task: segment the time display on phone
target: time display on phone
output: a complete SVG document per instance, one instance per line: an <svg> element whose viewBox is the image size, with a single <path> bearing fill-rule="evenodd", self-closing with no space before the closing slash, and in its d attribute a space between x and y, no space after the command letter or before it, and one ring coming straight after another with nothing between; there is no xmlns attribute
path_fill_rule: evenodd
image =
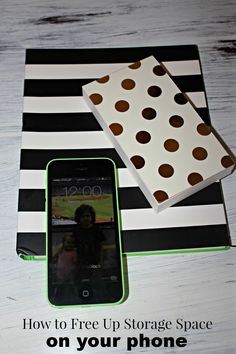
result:
<svg viewBox="0 0 236 354"><path fill-rule="evenodd" d="M52 202L52 212L54 223L58 224L59 220L62 225L63 221L68 224L69 220L74 223L74 214L76 207L82 204L88 204L92 206L96 209L96 222L109 222L114 219L113 196L111 186L111 180L109 176L102 177L90 177L85 179L76 177L68 178L53 179Z"/></svg>
<svg viewBox="0 0 236 354"><path fill-rule="evenodd" d="M71 186L65 186L64 189L65 196L71 196L79 194L83 195L96 196L102 196L102 187L99 185L89 186L91 185L86 185L82 187L76 186L77 185L73 185Z"/></svg>

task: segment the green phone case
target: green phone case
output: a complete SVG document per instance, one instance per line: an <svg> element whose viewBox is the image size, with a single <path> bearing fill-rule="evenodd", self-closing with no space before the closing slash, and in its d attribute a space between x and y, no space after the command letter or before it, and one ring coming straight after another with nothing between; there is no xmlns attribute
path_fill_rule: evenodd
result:
<svg viewBox="0 0 236 354"><path fill-rule="evenodd" d="M46 284L47 300L50 305L56 308L71 308L80 307L103 306L111 306L115 305L120 304L126 300L127 296L124 275L124 263L122 251L121 230L121 224L119 208L118 195L118 181L116 165L112 159L105 157L97 157L93 158L60 158L54 159L49 161L46 167L46 255L47 271ZM120 252L119 251L121 270L121 280L122 294L121 298L117 302L109 303L89 304L67 305L55 305L51 303L48 297L48 268L49 270L48 252L48 205L47 201L49 196L48 195L48 168L50 164L54 161L63 161L66 160L109 160L113 164L114 170L115 181L116 199L117 214L118 226L119 248ZM41 259L45 261L45 258Z"/></svg>

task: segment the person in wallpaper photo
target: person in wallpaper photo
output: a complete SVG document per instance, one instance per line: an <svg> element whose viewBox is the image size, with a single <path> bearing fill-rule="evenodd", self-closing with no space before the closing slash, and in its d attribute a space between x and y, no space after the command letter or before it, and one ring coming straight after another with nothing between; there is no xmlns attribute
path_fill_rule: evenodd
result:
<svg viewBox="0 0 236 354"><path fill-rule="evenodd" d="M78 268L90 266L94 268L100 268L101 266L102 246L102 242L105 241L105 236L101 229L96 225L96 214L94 208L89 205L83 204L77 208L75 212L75 220L77 224L74 234L77 248L78 260Z"/></svg>

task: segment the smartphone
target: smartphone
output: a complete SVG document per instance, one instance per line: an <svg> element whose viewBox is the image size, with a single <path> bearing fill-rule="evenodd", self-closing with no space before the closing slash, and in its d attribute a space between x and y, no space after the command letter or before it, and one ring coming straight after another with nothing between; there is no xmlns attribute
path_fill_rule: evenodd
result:
<svg viewBox="0 0 236 354"><path fill-rule="evenodd" d="M124 288L122 257L119 213L117 193L117 185L116 168L114 162L108 158L74 158L70 159L54 159L47 164L47 185L46 198L47 220L47 289L49 302L55 306L106 305L119 303L123 300Z"/></svg>

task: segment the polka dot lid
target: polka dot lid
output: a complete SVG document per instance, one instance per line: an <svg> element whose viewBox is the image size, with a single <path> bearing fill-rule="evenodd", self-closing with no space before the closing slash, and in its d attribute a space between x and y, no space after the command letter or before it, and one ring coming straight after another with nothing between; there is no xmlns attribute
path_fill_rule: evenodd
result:
<svg viewBox="0 0 236 354"><path fill-rule="evenodd" d="M123 160L133 173L150 204L157 210L161 210L181 200L230 173L234 167L234 162L221 143L214 134L211 128L206 125L195 110L185 94L180 91L164 68L155 58L151 56L105 76L83 87L83 95L102 127L110 137L115 147Z"/></svg>

